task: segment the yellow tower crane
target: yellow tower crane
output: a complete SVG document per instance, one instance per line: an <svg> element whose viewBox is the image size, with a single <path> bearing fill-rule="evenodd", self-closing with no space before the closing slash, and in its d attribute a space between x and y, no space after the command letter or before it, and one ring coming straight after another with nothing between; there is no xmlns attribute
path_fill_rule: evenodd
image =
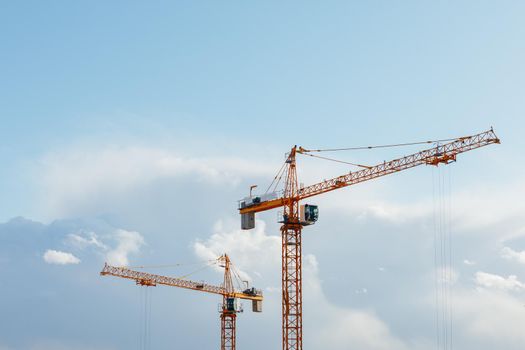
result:
<svg viewBox="0 0 525 350"><path fill-rule="evenodd" d="M342 149L310 150L300 147L294 146L288 154L285 163L274 180L284 176L284 189L282 193L275 192L262 195L252 195L253 185L250 189L250 196L239 201L239 211L241 215L241 229L251 229L255 227L255 213L281 207L283 208L281 232L282 241L282 350L303 350L302 313L302 238L301 234L303 226L314 224L318 218L318 207L314 205L300 205L301 200L405 170L421 165L431 165L448 164L456 160L457 155L471 150L500 142L492 129L475 135L445 140L420 142L436 145L431 148L397 159L371 166L356 165L363 169L349 173L305 187L299 186L296 167L296 155L300 154L327 159L313 154L314 152L344 150ZM419 142L409 144L378 146L383 147L420 144ZM362 147L366 149L375 147Z"/></svg>
<svg viewBox="0 0 525 350"><path fill-rule="evenodd" d="M223 299L220 310L221 328L221 350L235 350L236 346L236 320L237 314L243 311L239 299L252 300L252 312L262 312L262 306L263 296L261 291L254 288L248 288L242 291L236 290L233 285L231 262L229 256L225 254L216 259L224 270L224 280L221 286L213 285L201 282L197 282L185 279L159 275L133 270L126 267L117 267L106 264L100 274L103 276L114 276L134 280L137 285L146 286L151 286L162 285L183 288L203 292L222 295Z"/></svg>

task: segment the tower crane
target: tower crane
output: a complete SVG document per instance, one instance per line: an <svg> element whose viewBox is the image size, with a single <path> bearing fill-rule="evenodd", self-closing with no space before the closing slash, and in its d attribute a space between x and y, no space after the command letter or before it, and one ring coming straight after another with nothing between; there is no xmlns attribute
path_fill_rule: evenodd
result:
<svg viewBox="0 0 525 350"><path fill-rule="evenodd" d="M304 187L299 185L297 176L296 161L296 154L315 156L311 153L323 150L309 150L302 147L293 146L287 155L285 163L281 169L284 176L284 191L280 194L276 192L260 195L251 195L254 185L250 189L250 196L239 201L239 210L241 217L241 228L247 230L255 227L255 213L282 207L283 211L280 228L282 241L282 350L302 350L303 343L302 320L303 322L302 305L302 227L313 224L318 220L318 206L308 204L300 205L301 200L405 170L421 165L431 165L448 164L455 161L458 154L489 145L501 143L491 127L490 130L474 135L452 139L436 141L427 141L421 143L436 143L433 147L407 156L378 164L374 166L366 166L358 165L364 169L347 173L340 176Z"/></svg>
<svg viewBox="0 0 525 350"><path fill-rule="evenodd" d="M126 267L118 267L105 264L103 270L99 273L103 276L114 276L134 280L137 285L146 286L153 286L162 285L183 288L203 292L222 295L223 299L220 308L221 332L221 350L235 350L236 346L236 320L237 314L243 311L242 307L239 299L252 300L252 312L262 312L262 306L263 296L261 291L252 287L241 291L234 288L232 276L231 263L229 256L225 254L216 259L224 270L224 279L223 284L219 286L185 279L159 275L133 270Z"/></svg>

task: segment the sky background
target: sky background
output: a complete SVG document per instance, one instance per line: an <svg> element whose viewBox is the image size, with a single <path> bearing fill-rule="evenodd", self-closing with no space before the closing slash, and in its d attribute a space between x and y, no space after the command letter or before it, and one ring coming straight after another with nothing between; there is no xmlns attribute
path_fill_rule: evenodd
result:
<svg viewBox="0 0 525 350"><path fill-rule="evenodd" d="M111 1L73 2L63 1L1 1L0 8L0 270L1 350L96 349L140 349L141 317L144 290L127 281L100 277L98 273L106 260L118 265L159 265L200 261L227 252L255 286L265 291L264 313L246 312L238 317L238 347L256 350L280 348L280 241L276 210L258 216L257 229L241 232L236 205L254 183L264 190L281 165L285 153L295 144L310 148L347 147L450 138L479 132L493 127L503 143L460 155L457 162L442 170L421 167L312 199L320 208L320 222L303 230L305 349L408 350L442 349L441 328L436 329L436 276L440 264L435 261L434 221L436 204L446 204L452 255L446 266L451 278L437 283L448 287L452 322L452 349L523 349L525 316L525 221L523 148L525 76L525 4L520 1L403 1L255 2ZM218 297L158 286L152 290L151 349L194 348L219 348ZM309 184L349 171L347 166L299 158L299 181ZM341 154L346 161L373 164L417 151L419 147ZM220 283L221 271L210 270L194 278ZM180 276L188 269L153 271ZM435 196L441 178L446 197Z"/></svg>

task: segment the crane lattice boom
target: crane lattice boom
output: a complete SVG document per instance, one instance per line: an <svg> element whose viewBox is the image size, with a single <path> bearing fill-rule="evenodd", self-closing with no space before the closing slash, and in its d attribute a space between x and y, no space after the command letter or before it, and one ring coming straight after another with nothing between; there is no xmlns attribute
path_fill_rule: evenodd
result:
<svg viewBox="0 0 525 350"><path fill-rule="evenodd" d="M379 177L397 172L421 165L437 165L441 163L447 164L456 160L456 155L468 151L491 144L500 142L492 129L491 130L471 136L458 138L457 140L425 150L397 159L386 162L328 180L303 188L298 191L299 199L303 199L344 187L352 185ZM304 151L298 150L299 154Z"/></svg>
<svg viewBox="0 0 525 350"><path fill-rule="evenodd" d="M341 188L353 185L421 165L437 165L441 163L449 163L456 160L457 155L477 148L496 143L501 142L492 129L475 135L465 137L461 137L451 142L440 145L397 159L371 166L359 171L352 172L302 188L297 189L297 198L283 197L250 205L244 207L241 200L240 214L260 212L288 205L290 200L297 201ZM296 152L299 153L308 153L308 150L299 147Z"/></svg>
<svg viewBox="0 0 525 350"><path fill-rule="evenodd" d="M209 284L178 278L159 275L133 270L125 267L117 267L106 264L100 274L103 275L108 275L135 280L138 284L148 286L154 286L158 284L194 290L215 294L230 296L236 298L250 300L262 301L263 297L260 291L253 289L253 293L249 294L244 292L236 291L230 292L222 286L217 286Z"/></svg>

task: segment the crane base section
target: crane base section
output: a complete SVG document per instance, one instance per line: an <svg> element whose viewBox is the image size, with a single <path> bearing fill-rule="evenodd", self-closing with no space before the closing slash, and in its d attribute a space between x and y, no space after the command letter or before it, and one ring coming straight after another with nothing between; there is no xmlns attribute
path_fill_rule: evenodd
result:
<svg viewBox="0 0 525 350"><path fill-rule="evenodd" d="M236 317L235 313L223 312L221 315L221 350L235 350L236 346Z"/></svg>
<svg viewBox="0 0 525 350"><path fill-rule="evenodd" d="M295 224L285 224L281 227L282 241L282 286L283 292L282 321L283 350L302 350L302 270L301 266L302 262L301 253L301 225Z"/></svg>

